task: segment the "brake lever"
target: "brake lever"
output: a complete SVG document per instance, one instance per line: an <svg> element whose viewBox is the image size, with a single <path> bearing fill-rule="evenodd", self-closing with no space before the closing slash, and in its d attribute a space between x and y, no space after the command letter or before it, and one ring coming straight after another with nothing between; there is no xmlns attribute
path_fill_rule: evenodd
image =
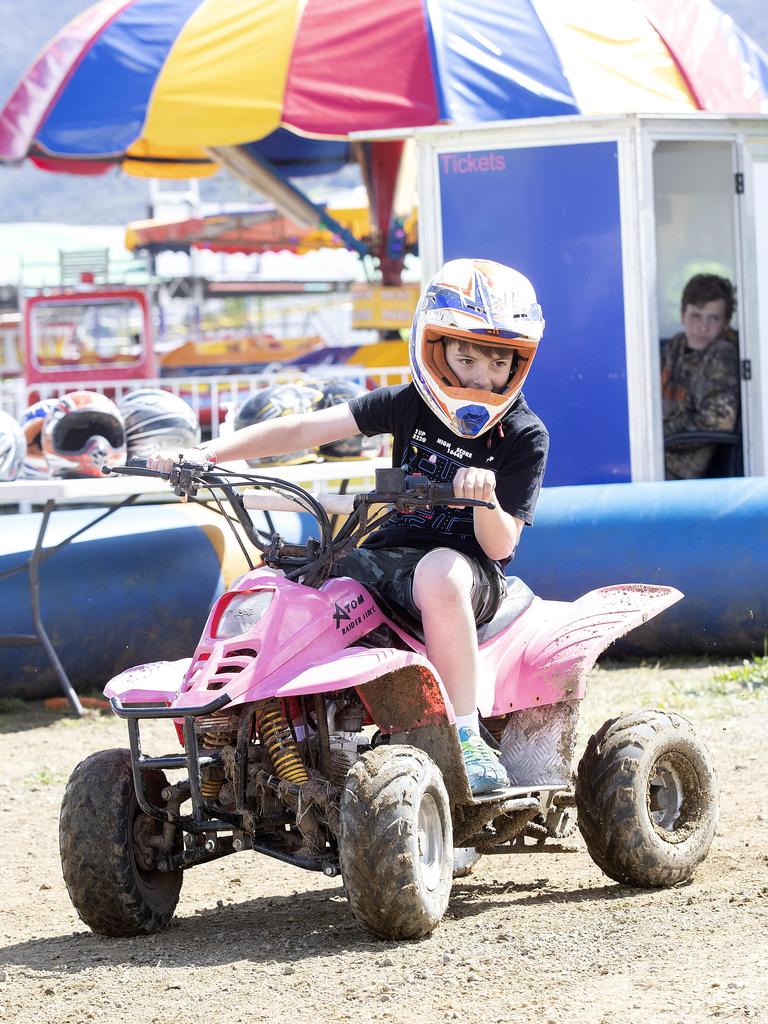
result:
<svg viewBox="0 0 768 1024"><path fill-rule="evenodd" d="M132 466L128 465L124 466L116 466L112 467L105 465L102 468L102 475L109 475L144 476L169 480L169 474L165 473L161 473L155 470L150 470L144 467Z"/></svg>
<svg viewBox="0 0 768 1024"><path fill-rule="evenodd" d="M363 503L367 506L371 504L385 504L392 505L397 512L406 513L415 509L430 509L436 505L445 506L454 505L458 507L485 507L492 510L496 507L494 503L478 499L470 499L453 496L438 496L413 494L389 493L373 492L367 495L362 495Z"/></svg>

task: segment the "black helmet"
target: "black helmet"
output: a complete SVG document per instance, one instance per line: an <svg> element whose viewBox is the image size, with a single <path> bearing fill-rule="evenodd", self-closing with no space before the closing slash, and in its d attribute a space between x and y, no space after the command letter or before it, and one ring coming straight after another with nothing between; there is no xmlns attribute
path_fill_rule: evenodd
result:
<svg viewBox="0 0 768 1024"><path fill-rule="evenodd" d="M128 392L119 399L117 404L125 422L128 457L146 457L162 450L182 450L197 445L201 439L201 429L194 411L183 399L164 389L142 388Z"/></svg>
<svg viewBox="0 0 768 1024"><path fill-rule="evenodd" d="M310 412L320 407L322 393L319 387L306 383L282 383L266 387L250 395L237 409L233 425L235 430L271 419L283 416ZM296 464L317 461L317 454L315 450L306 449L286 456L279 456L249 459L248 464L254 466L278 463L283 464Z"/></svg>
<svg viewBox="0 0 768 1024"><path fill-rule="evenodd" d="M381 435L367 437L361 434L356 435L320 446L319 452L323 457L331 459L354 459L375 456L381 447ZM361 384L349 380L336 378L321 382L322 396L320 408L326 408L349 401L367 393L367 389Z"/></svg>

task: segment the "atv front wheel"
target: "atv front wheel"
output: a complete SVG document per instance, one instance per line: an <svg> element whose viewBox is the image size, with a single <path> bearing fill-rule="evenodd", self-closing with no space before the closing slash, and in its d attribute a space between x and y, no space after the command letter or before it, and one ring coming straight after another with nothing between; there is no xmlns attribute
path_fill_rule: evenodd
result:
<svg viewBox="0 0 768 1024"><path fill-rule="evenodd" d="M340 863L346 891L355 919L372 934L384 939L404 939L422 937L434 930L446 910L452 882L453 842L449 801L441 773L433 761L423 752L409 745L378 746L356 761L347 775L341 801Z"/></svg>
<svg viewBox="0 0 768 1024"><path fill-rule="evenodd" d="M168 925L177 904L183 877L183 871L161 872L155 867L156 850L148 840L161 832L162 823L144 814L136 799L132 774L130 750L112 749L94 753L76 766L68 782L61 809L59 835L63 875L72 902L79 916L92 931L112 937L123 937L156 932ZM162 771L152 770L144 774L145 788L150 802L159 805L161 789L168 784Z"/></svg>
<svg viewBox="0 0 768 1024"><path fill-rule="evenodd" d="M710 753L688 720L677 714L643 710L608 721L590 739L579 765L575 792L579 825L591 857L606 874L618 882L643 887L671 886L689 878L708 852L718 821L718 789Z"/></svg>

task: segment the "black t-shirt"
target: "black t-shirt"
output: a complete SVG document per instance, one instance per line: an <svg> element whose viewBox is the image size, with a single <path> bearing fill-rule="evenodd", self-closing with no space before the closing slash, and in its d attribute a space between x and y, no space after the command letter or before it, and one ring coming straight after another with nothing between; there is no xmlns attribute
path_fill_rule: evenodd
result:
<svg viewBox="0 0 768 1024"><path fill-rule="evenodd" d="M549 442L547 429L528 406L522 394L497 426L477 438L462 438L452 432L426 405L413 384L375 390L350 401L350 408L360 431L368 436L384 433L393 434L393 465L441 482L451 481L460 467L469 465L492 470L496 475L496 496L502 510L531 525L545 468ZM485 557L474 535L472 509L440 507L428 512L419 509L410 514L399 514L367 538L366 545L373 547L450 547L476 557Z"/></svg>

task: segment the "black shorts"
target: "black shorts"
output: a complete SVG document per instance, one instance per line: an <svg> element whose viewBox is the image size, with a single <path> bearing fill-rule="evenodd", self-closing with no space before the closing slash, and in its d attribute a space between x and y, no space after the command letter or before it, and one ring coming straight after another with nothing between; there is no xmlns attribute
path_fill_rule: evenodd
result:
<svg viewBox="0 0 768 1024"><path fill-rule="evenodd" d="M418 563L431 549L407 547L377 549L360 547L348 553L334 565L333 576L348 576L364 584L376 598L386 615L405 626L421 626L421 616L413 597L413 576ZM506 579L499 565L488 558L481 560L457 551L471 565L473 579L471 595L473 612L478 626L492 619L506 593Z"/></svg>

